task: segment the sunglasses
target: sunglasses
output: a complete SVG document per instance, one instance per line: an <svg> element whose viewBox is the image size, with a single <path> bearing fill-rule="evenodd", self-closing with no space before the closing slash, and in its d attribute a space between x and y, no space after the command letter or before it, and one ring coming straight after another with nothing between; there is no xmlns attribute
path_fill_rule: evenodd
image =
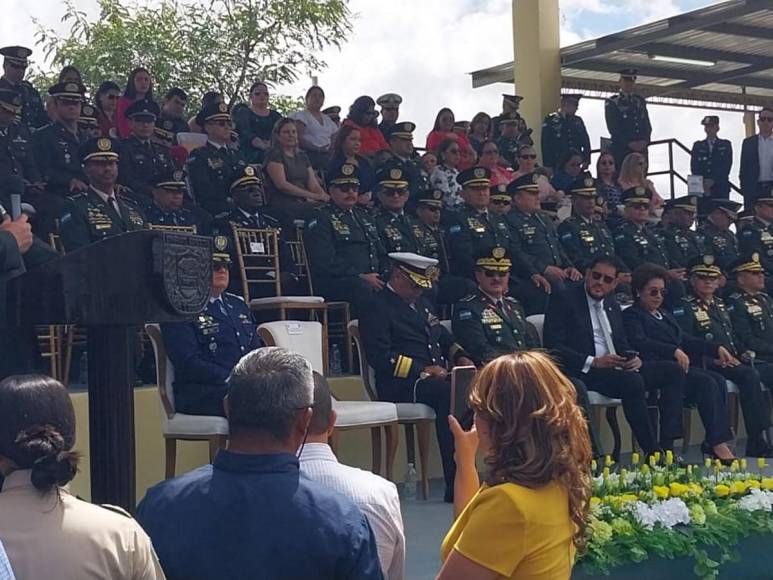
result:
<svg viewBox="0 0 773 580"><path fill-rule="evenodd" d="M492 203L494 205L499 205L504 206L509 205L512 203L510 201L500 200L492 200L491 204Z"/></svg>
<svg viewBox="0 0 773 580"><path fill-rule="evenodd" d="M522 159L533 160L537 159L537 155L535 154L526 154L518 156Z"/></svg>
<svg viewBox="0 0 773 580"><path fill-rule="evenodd" d="M599 272L592 271L591 276L594 281L602 281L606 284L612 284L615 280L615 278L611 276L603 274Z"/></svg>
<svg viewBox="0 0 773 580"><path fill-rule="evenodd" d="M421 208L433 212L441 212L441 207L437 206L432 206L424 204L421 204Z"/></svg>
<svg viewBox="0 0 773 580"><path fill-rule="evenodd" d="M8 66L14 69L21 70L26 69L28 65L12 63L8 63Z"/></svg>
<svg viewBox="0 0 773 580"><path fill-rule="evenodd" d="M642 203L638 203L636 204L632 204L628 207L639 210L649 210L649 204Z"/></svg>
<svg viewBox="0 0 773 580"><path fill-rule="evenodd" d="M651 288L647 293L648 296L653 297L661 296L665 297L668 293L668 290L665 288Z"/></svg>
<svg viewBox="0 0 773 580"><path fill-rule="evenodd" d="M459 154L460 153L460 149L456 148L451 148L446 150L447 153L455 154Z"/></svg>
<svg viewBox="0 0 773 580"><path fill-rule="evenodd" d="M718 281L718 277L716 276L709 275L703 274L697 274L695 275L698 280L709 282L714 282Z"/></svg>
<svg viewBox="0 0 773 580"><path fill-rule="evenodd" d="M483 270L483 272L487 278L505 278L509 276L510 272L508 271L506 272L486 270Z"/></svg>
<svg viewBox="0 0 773 580"><path fill-rule="evenodd" d="M393 197L397 197L408 193L408 189L400 188L402 189L383 189L381 192L382 194Z"/></svg>
<svg viewBox="0 0 773 580"><path fill-rule="evenodd" d="M117 100L120 98L119 95L109 94L104 96L110 100Z"/></svg>
<svg viewBox="0 0 773 580"><path fill-rule="evenodd" d="M344 193L354 192L358 192L359 190L359 185L357 184L340 184L334 186L339 190Z"/></svg>
<svg viewBox="0 0 773 580"><path fill-rule="evenodd" d="M228 271L229 269L229 265L227 264L217 263L219 264L213 264L213 271L217 272L218 271Z"/></svg>
<svg viewBox="0 0 773 580"><path fill-rule="evenodd" d="M254 96L264 95L268 96L269 95L268 91L256 91L251 94Z"/></svg>

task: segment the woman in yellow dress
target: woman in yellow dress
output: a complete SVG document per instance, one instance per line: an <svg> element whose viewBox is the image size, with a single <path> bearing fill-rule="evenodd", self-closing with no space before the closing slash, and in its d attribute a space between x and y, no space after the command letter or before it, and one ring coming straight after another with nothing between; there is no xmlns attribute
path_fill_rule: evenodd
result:
<svg viewBox="0 0 773 580"><path fill-rule="evenodd" d="M544 352L531 351L502 356L481 369L471 388L469 402L475 413L475 422L470 431L464 431L454 417L448 417L455 441L457 470L455 480L454 511L456 519L443 542L441 552L443 564L438 580L549 579L569 579L576 552L584 548L584 534L591 492L590 472L591 450L586 423L573 386ZM480 486L474 457L480 445L488 470L484 483Z"/></svg>

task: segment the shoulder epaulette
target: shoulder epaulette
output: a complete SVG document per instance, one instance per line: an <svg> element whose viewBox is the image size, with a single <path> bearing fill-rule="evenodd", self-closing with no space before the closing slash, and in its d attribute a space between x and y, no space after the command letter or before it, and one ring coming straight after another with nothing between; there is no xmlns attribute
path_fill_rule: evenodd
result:
<svg viewBox="0 0 773 580"><path fill-rule="evenodd" d="M110 504L96 504L100 507L123 516L130 519L132 518L131 514L122 507Z"/></svg>
<svg viewBox="0 0 773 580"><path fill-rule="evenodd" d="M476 299L478 295L472 294L468 294L460 299L459 301L462 302L470 302Z"/></svg>
<svg viewBox="0 0 773 580"><path fill-rule="evenodd" d="M245 302L244 298L241 296L228 292L224 292L224 296L225 295L231 298L240 300L241 302Z"/></svg>

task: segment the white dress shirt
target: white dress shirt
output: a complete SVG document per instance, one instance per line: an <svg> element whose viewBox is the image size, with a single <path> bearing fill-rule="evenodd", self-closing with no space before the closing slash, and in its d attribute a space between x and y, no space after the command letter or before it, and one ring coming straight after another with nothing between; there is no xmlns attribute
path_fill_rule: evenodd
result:
<svg viewBox="0 0 773 580"><path fill-rule="evenodd" d="M766 138L761 135L758 135L759 143L759 165L760 169L758 182L773 181L773 135Z"/></svg>
<svg viewBox="0 0 773 580"><path fill-rule="evenodd" d="M351 499L365 515L375 535L380 562L385 579L390 580L403 580L405 572L405 539L398 492L394 484L370 472L339 463L328 444L320 443L305 443L300 458L300 468L302 473L311 479Z"/></svg>
<svg viewBox="0 0 773 580"><path fill-rule="evenodd" d="M602 328L602 324L610 325L603 306L603 300L597 301L585 292L592 325L595 351L595 356L598 357L610 354L606 339ZM594 356L588 356L582 369L582 373L587 373L591 368ZM596 304L601 304L600 310L597 310ZM599 314L604 320L599 320Z"/></svg>

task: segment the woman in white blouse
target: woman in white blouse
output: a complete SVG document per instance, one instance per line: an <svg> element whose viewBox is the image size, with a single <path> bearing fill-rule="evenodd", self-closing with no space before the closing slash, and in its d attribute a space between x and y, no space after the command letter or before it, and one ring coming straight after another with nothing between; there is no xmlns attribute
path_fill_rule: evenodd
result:
<svg viewBox="0 0 773 580"><path fill-rule="evenodd" d="M326 115L321 112L325 99L325 94L322 88L318 86L313 86L308 89L305 97L306 109L294 113L289 116L295 120L298 128L300 148L305 151L311 162L313 168L317 170L324 170L327 166L329 159L330 151L334 136L338 129L337 125Z"/></svg>
<svg viewBox="0 0 773 580"><path fill-rule="evenodd" d="M439 144L437 152L437 165L431 173L430 180L432 187L442 192L444 205L447 209L457 209L463 204L463 200L460 194L462 187L457 181L456 178L459 172L458 168L461 158L461 146L455 139L447 138Z"/></svg>

